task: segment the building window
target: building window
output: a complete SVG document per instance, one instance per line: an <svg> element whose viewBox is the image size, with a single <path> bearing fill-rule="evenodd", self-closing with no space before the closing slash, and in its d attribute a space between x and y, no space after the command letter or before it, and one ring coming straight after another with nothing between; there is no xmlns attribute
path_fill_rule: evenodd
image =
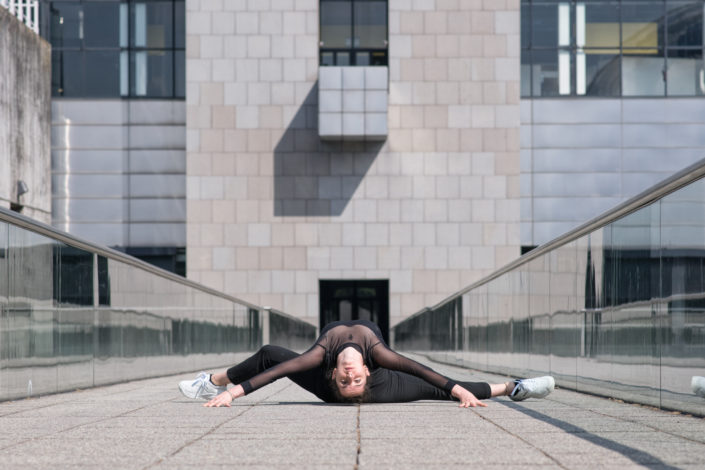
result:
<svg viewBox="0 0 705 470"><path fill-rule="evenodd" d="M42 3L44 22L41 29L42 35L52 44L52 96L109 98L126 97L165 98L183 98L185 94L185 9L183 0L135 1L74 1Z"/></svg>
<svg viewBox="0 0 705 470"><path fill-rule="evenodd" d="M186 276L186 251L185 247L125 247L127 248L116 247L116 249L151 264L184 277Z"/></svg>
<svg viewBox="0 0 705 470"><path fill-rule="evenodd" d="M388 65L388 2L375 0L320 0L320 65L353 66Z"/></svg>
<svg viewBox="0 0 705 470"><path fill-rule="evenodd" d="M705 96L705 73L703 65L703 16L705 1L652 0L648 1L555 1L523 0L521 7L521 94L526 97L563 96Z"/></svg>
<svg viewBox="0 0 705 470"><path fill-rule="evenodd" d="M334 321L368 320L378 325L385 340L389 342L389 280L319 280L320 329Z"/></svg>

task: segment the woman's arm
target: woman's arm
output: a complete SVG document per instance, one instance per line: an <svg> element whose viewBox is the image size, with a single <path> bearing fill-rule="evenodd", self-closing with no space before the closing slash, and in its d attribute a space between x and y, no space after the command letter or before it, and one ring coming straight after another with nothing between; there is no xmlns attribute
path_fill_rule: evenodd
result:
<svg viewBox="0 0 705 470"><path fill-rule="evenodd" d="M244 395L244 391L242 385L237 385L218 395L202 406L207 407L218 407L223 406L230 407L231 403L234 399L238 398Z"/></svg>
<svg viewBox="0 0 705 470"><path fill-rule="evenodd" d="M460 385L456 384L451 391L451 395L456 398L460 401L459 407L465 407L463 408L480 406L481 407L486 407L487 405L479 400L475 395Z"/></svg>
<svg viewBox="0 0 705 470"><path fill-rule="evenodd" d="M376 363L380 366L388 369L401 371L421 378L427 382L450 393L453 387L456 383L431 369L411 359L401 355L392 350L384 344L380 342L372 348L372 357Z"/></svg>
<svg viewBox="0 0 705 470"><path fill-rule="evenodd" d="M380 342L372 348L372 357L377 364L384 368L401 371L418 377L433 385L446 391L452 396L460 401L460 407L464 407L487 406L481 402L470 392L452 380L445 377L430 368L397 353L393 351L384 344Z"/></svg>

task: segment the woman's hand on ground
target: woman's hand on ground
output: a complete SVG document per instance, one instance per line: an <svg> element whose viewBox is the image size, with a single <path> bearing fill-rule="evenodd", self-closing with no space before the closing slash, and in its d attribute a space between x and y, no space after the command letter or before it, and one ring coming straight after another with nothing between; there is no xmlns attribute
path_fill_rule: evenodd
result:
<svg viewBox="0 0 705 470"><path fill-rule="evenodd" d="M233 400L242 396L244 396L244 390L241 385L237 385L218 395L202 406L209 407L218 407L223 406L230 407Z"/></svg>
<svg viewBox="0 0 705 470"><path fill-rule="evenodd" d="M459 407L487 407L487 405L475 397L475 395L470 392L466 389L456 384L451 391L451 395L456 398L460 401Z"/></svg>

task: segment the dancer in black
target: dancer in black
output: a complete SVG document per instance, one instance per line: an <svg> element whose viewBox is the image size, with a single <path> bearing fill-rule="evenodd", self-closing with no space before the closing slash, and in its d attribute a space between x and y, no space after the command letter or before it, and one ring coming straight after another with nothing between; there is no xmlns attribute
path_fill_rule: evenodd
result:
<svg viewBox="0 0 705 470"><path fill-rule="evenodd" d="M497 384L457 382L391 350L382 339L381 331L373 322L363 321L335 322L326 326L313 346L301 355L277 346L266 346L250 358L224 372L212 375L202 374L194 381L183 381L178 386L187 397L211 399L205 406L229 406L232 400L285 376L326 402L340 402L351 401L381 403L386 402L404 402L428 399L447 400L458 399L461 407L487 406L479 400L502 395L514 395L514 400L547 395L553 387L553 379L549 377ZM228 383L236 384L231 389L226 388Z"/></svg>

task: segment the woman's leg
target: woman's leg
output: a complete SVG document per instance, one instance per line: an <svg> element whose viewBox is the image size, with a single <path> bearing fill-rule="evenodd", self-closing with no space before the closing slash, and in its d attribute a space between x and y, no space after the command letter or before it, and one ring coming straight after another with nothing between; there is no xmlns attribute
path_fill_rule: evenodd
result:
<svg viewBox="0 0 705 470"><path fill-rule="evenodd" d="M288 360L299 356L298 353L279 346L265 345L254 355L226 371L211 375L211 381L216 385L239 384L270 368ZM332 395L323 370L319 368L286 376L295 383L324 401L331 401Z"/></svg>
<svg viewBox="0 0 705 470"><path fill-rule="evenodd" d="M512 391L515 385L515 381L513 380L507 381L509 382L498 384L490 384L491 393L491 397L502 396L508 396Z"/></svg>
<svg viewBox="0 0 705 470"><path fill-rule="evenodd" d="M225 385L228 383L239 384L274 366L300 355L295 352L279 346L265 345L259 349L256 353L240 363L230 368L223 372L213 375L211 380L217 385Z"/></svg>
<svg viewBox="0 0 705 470"><path fill-rule="evenodd" d="M376 369L368 380L371 402L382 403L407 402L421 400L453 400L449 393L415 376L400 372L383 369ZM493 397L507 395L513 389L513 381L502 384L490 384L482 382L456 382L465 388L479 399L487 399Z"/></svg>

